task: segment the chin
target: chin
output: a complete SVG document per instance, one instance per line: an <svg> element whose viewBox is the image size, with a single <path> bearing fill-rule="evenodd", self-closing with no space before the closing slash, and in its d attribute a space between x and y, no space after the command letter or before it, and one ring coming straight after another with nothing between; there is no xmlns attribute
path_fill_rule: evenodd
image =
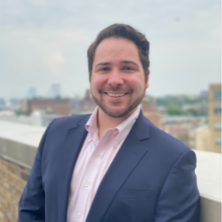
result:
<svg viewBox="0 0 222 222"><path fill-rule="evenodd" d="M96 98L92 93L92 96L94 100L101 110L106 114L111 117L116 118L126 117L128 115L139 105L142 100L143 96L140 98L139 98L136 100L131 104L128 103L121 107L109 106L111 105L106 104L106 102L102 101L102 97L101 99Z"/></svg>
<svg viewBox="0 0 222 222"><path fill-rule="evenodd" d="M128 114L124 111L120 110L108 110L104 109L101 107L100 107L103 111L105 113L109 116L115 118L120 118L125 116L126 115Z"/></svg>
<svg viewBox="0 0 222 222"><path fill-rule="evenodd" d="M132 112L138 105L136 103L136 105L134 104L130 106L122 108L113 108L100 104L97 105L102 109L102 111L108 115L109 116L115 118L120 118L126 116Z"/></svg>

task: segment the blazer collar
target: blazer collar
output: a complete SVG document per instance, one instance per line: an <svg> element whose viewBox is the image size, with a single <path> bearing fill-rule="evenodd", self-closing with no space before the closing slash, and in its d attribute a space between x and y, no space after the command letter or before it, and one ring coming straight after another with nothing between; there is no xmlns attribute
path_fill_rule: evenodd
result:
<svg viewBox="0 0 222 222"><path fill-rule="evenodd" d="M149 127L150 126L153 124L143 115L142 110L141 110L137 120L136 121L131 131L140 141L145 140L150 138L150 134Z"/></svg>
<svg viewBox="0 0 222 222"><path fill-rule="evenodd" d="M58 190L57 194L58 200L58 221L66 221L67 215L67 210L69 197L70 185L74 167L81 148L85 138L87 134L87 132L85 128L85 125L90 115L85 115L83 116L73 116L71 120L68 122L66 138L64 142L63 146L60 147L59 153L60 157L59 160L58 165L61 166L57 172L58 181L56 185Z"/></svg>
<svg viewBox="0 0 222 222"><path fill-rule="evenodd" d="M70 129L75 128L80 126L80 127L84 126L85 128L85 125L90 117L91 115L92 114L88 114L86 115L82 115L78 116L80 115L76 116L74 115L70 118L72 118L68 124L68 129ZM78 119L75 119L76 118Z"/></svg>

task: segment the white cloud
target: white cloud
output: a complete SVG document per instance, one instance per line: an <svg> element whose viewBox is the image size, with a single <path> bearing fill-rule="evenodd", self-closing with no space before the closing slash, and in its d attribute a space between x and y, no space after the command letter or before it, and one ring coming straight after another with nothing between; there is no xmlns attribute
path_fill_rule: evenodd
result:
<svg viewBox="0 0 222 222"><path fill-rule="evenodd" d="M66 31L62 30L64 31L60 31L44 32L44 34L39 38L32 38L31 41L40 55L43 63L47 68L50 73L55 76L60 76L64 75L64 70L65 58L64 54L68 47L72 44L78 42L87 42L89 39L86 34L80 31L70 32L72 31Z"/></svg>

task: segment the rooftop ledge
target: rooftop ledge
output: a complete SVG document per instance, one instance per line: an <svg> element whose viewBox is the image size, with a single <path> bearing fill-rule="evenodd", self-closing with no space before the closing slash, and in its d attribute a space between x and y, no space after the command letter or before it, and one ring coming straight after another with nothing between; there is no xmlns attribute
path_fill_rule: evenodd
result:
<svg viewBox="0 0 222 222"><path fill-rule="evenodd" d="M221 154L194 150L196 154L197 158L197 165L196 172L198 185L201 196L201 222L221 222ZM0 156L11 161L16 163L24 167L31 168L34 160L35 154L41 138L45 130L45 127L40 127L32 126L9 122L4 121L0 121Z"/></svg>

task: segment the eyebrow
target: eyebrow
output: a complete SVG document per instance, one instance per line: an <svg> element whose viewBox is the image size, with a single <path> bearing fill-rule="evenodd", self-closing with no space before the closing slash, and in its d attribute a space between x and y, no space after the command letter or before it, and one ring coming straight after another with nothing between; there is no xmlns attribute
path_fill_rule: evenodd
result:
<svg viewBox="0 0 222 222"><path fill-rule="evenodd" d="M136 63L132 61L124 60L126 61L122 61L121 63L126 64L132 64L138 67L137 63ZM98 64L94 67L97 68L99 66L111 65L110 64L112 63L107 62L103 62Z"/></svg>
<svg viewBox="0 0 222 222"><path fill-rule="evenodd" d="M103 62L98 64L94 67L97 68L99 66L109 65L112 64L107 62Z"/></svg>
<svg viewBox="0 0 222 222"><path fill-rule="evenodd" d="M124 61L120 63L128 64L132 64L138 67L137 63L136 63L132 61Z"/></svg>

